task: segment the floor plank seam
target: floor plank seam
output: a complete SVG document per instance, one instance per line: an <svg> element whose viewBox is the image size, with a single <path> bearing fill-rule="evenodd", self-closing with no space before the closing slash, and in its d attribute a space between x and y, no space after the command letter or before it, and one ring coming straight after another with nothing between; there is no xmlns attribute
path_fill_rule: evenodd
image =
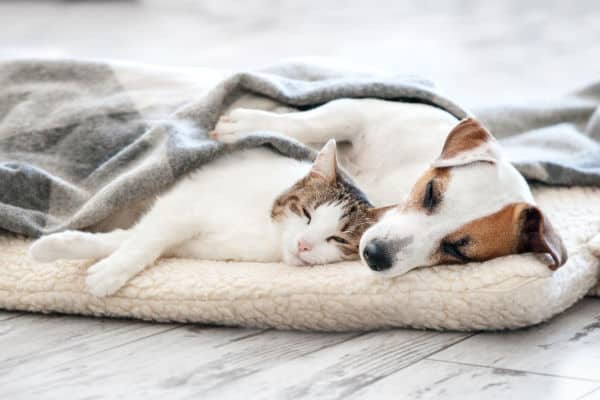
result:
<svg viewBox="0 0 600 400"><path fill-rule="evenodd" d="M554 374L532 371L499 367L487 365L480 364L446 360L427 357L427 360L451 364L490 369L494 370L505 371L509 373L538 375L542 376L573 380L589 382L596 383L600 383L600 379L594 379L571 376L558 375Z"/></svg>
<svg viewBox="0 0 600 400"><path fill-rule="evenodd" d="M230 345L230 344L238 342L258 336L273 330L272 328L267 328L269 329L265 329L258 331L260 332L254 332L250 334L232 339L229 341L225 343L218 345L214 346L214 348L221 348Z"/></svg>
<svg viewBox="0 0 600 400"><path fill-rule="evenodd" d="M27 314L23 313L20 313L22 314L19 314L12 316L6 318L0 319L0 323L5 321L9 321L18 318L22 317Z"/></svg>
<svg viewBox="0 0 600 400"><path fill-rule="evenodd" d="M427 355L426 357L430 357L453 346L454 346L480 334L481 333L477 332L475 333L465 334L466 336L462 338L457 341L447 345L432 353Z"/></svg>

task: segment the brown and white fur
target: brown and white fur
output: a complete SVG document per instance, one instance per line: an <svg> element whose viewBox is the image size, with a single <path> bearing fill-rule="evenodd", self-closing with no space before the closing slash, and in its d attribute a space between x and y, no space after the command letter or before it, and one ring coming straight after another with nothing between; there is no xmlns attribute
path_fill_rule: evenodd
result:
<svg viewBox="0 0 600 400"><path fill-rule="evenodd" d="M271 130L283 133L305 143L322 143L330 137L348 145L341 150L340 158L375 204L398 204L387 211L363 236L360 243L360 254L364 262L380 275L398 276L417 267L485 260L510 254L529 252L543 253L550 256L549 267L555 270L566 262L567 254L562 242L545 215L535 204L526 181L502 155L501 148L491 134L474 119L459 122L445 111L427 105L392 102L372 99L341 99L308 111L281 114L251 109L236 109L220 120L212 134L219 140L231 142L259 130Z"/></svg>

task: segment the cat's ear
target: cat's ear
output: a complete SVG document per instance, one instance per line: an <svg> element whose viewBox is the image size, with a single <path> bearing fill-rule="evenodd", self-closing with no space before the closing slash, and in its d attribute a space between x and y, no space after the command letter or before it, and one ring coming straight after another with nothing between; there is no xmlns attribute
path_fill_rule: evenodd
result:
<svg viewBox="0 0 600 400"><path fill-rule="evenodd" d="M337 148L335 139L330 139L322 148L317 155L310 172L310 176L313 177L326 180L328 182L335 182L336 178L337 163L336 152Z"/></svg>
<svg viewBox="0 0 600 400"><path fill-rule="evenodd" d="M393 209L398 207L398 205L391 205L382 207L375 208L371 208L367 210L368 213L370 217L374 219L375 221L379 221L387 212Z"/></svg>

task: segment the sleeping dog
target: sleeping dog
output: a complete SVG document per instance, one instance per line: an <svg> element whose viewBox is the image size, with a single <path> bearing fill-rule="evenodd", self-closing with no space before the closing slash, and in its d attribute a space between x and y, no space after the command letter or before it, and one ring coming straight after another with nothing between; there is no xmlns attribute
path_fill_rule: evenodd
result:
<svg viewBox="0 0 600 400"><path fill-rule="evenodd" d="M366 231L360 240L360 255L365 264L378 273L387 276L397 276L418 267L486 260L511 254L530 252L545 254L550 269L555 269L566 263L567 253L562 241L543 212L536 206L526 181L502 154L500 146L491 134L475 119L466 119L459 122L446 111L426 105L370 99L340 99L308 111L280 113L238 107L220 119L211 135L216 139L226 142L233 142L256 131L270 130L280 132L307 144L320 144L331 138L346 144L339 149L342 163L376 204L392 204L378 222Z"/></svg>

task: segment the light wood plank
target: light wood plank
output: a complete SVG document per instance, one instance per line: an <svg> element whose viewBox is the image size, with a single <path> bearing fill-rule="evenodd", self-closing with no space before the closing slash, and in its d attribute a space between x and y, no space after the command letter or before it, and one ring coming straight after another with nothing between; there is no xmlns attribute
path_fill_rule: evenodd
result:
<svg viewBox="0 0 600 400"><path fill-rule="evenodd" d="M600 381L600 299L587 298L550 322L533 328L510 332L479 334L461 343L435 355L432 359L458 362L563 376L590 379Z"/></svg>
<svg viewBox="0 0 600 400"><path fill-rule="evenodd" d="M137 340L178 328L181 325L167 324L155 324L118 320L52 315L25 314L20 317L3 321L0 325L0 383L7 380L15 380L21 377L33 374L82 357L101 352L107 349L118 347Z"/></svg>
<svg viewBox="0 0 600 400"><path fill-rule="evenodd" d="M484 400L497 399L502 400L513 399L574 400L590 391L597 385L593 382L559 377L547 376L494 368L480 367L428 360L424 360L385 378L354 393L349 399L372 399L419 400L436 399Z"/></svg>
<svg viewBox="0 0 600 400"><path fill-rule="evenodd" d="M223 385L203 394L203 398L226 399L238 399L241 388L247 398L258 399L314 398L322 400L342 398L360 388L397 371L468 336L464 334L414 331L410 330L390 330L365 334L353 339L280 365L274 366L236 381L234 385Z"/></svg>
<svg viewBox="0 0 600 400"><path fill-rule="evenodd" d="M131 343L161 334L166 334L175 329L182 329L186 332L199 332L204 329L213 331L214 335L219 335L222 344L260 333L262 330L255 330L224 328L216 331L214 327L204 328L200 326L187 326L179 324L155 324L137 321L76 317L27 314L20 318L3 322L0 326L0 394L3 390L1 382L25 382L33 376L96 354L100 354L106 350L122 348Z"/></svg>
<svg viewBox="0 0 600 400"><path fill-rule="evenodd" d="M217 387L231 384L238 379L268 367L274 367L288 361L347 340L358 334L328 334L268 331L261 334L237 338L243 330L219 328L193 330L189 329L180 329L146 338L115 349L108 350L96 355L74 360L61 366L30 377L26 380L11 380L0 386L0 392L9 397L19 396L37 398L41 396L70 398L74 392L90 397L97 396L122 397L130 399L146 398L150 392L154 396L166 395L170 398L200 394Z"/></svg>

